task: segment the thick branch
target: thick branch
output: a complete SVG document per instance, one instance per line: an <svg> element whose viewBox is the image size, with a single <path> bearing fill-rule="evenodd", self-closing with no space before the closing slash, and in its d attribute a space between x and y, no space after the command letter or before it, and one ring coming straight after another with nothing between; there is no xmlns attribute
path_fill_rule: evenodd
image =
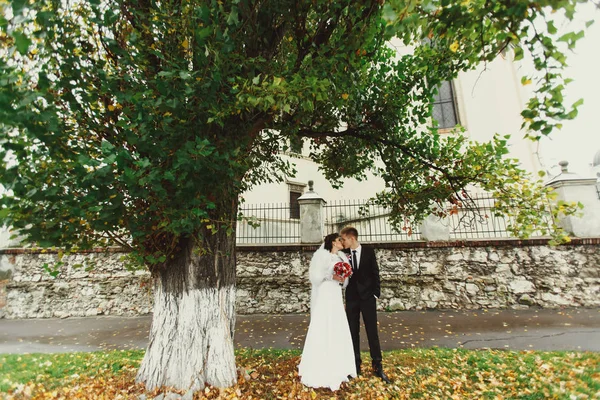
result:
<svg viewBox="0 0 600 400"><path fill-rule="evenodd" d="M404 154L422 163L430 168L438 171L446 175L446 170L434 164L429 160L423 158L407 146L396 141L381 137L374 136L366 134L361 127L353 127L345 130L337 132L335 131L324 131L322 132L304 129L299 130L298 134L301 136L313 138L322 137L353 137L370 142L383 144L400 150ZM365 127L363 128L367 129L370 127Z"/></svg>

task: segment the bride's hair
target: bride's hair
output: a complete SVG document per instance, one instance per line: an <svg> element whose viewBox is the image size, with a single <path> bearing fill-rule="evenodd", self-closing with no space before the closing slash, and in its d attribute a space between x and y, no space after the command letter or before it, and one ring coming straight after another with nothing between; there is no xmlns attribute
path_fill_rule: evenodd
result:
<svg viewBox="0 0 600 400"><path fill-rule="evenodd" d="M328 235L327 235L324 240L324 249L328 250L326 251L331 251L331 250L333 247L333 242L339 238L341 236L337 233L333 233Z"/></svg>

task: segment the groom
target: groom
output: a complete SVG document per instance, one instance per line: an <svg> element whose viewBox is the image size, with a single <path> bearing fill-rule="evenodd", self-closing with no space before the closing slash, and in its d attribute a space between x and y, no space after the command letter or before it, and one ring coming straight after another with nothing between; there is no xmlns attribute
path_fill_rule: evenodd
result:
<svg viewBox="0 0 600 400"><path fill-rule="evenodd" d="M358 231L352 227L345 227L340 233L344 250L348 254L353 270L353 274L346 289L346 312L353 343L357 374L361 373L360 340L359 336L360 328L360 314L362 313L368 340L374 374L387 383L391 383L383 371L382 364L382 356L378 333L376 302L380 295L380 281L379 270L373 247L361 245L358 241Z"/></svg>

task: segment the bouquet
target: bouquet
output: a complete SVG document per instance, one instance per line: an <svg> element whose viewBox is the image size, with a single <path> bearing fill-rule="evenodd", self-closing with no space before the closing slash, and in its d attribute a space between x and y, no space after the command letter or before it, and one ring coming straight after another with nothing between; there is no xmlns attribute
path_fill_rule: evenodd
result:
<svg viewBox="0 0 600 400"><path fill-rule="evenodd" d="M334 266L334 272L335 274L340 276L344 279L348 278L349 277L353 274L353 271L351 265L345 262L337 262Z"/></svg>

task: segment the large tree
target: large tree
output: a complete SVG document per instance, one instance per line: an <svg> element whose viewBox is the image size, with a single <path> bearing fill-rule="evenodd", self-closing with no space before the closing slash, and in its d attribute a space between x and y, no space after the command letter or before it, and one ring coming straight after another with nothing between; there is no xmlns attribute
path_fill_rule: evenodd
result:
<svg viewBox="0 0 600 400"><path fill-rule="evenodd" d="M559 72L565 61L559 42L571 46L581 34L558 36L552 20L543 21L557 10L572 18L576 0L352 1L306 0L110 0L16 0L2 3L0 65L0 158L4 162L0 183L9 191L2 199L2 220L40 246L58 246L70 250L117 244L126 248L153 273L155 304L150 343L137 378L151 388L163 385L198 389L206 383L227 387L237 382L232 339L235 320L235 229L240 194L254 185L292 175L295 168L281 157L290 140L310 140L312 156L333 183L348 177L363 178L370 169L385 179L387 189L374 200L392 208L398 228L405 216L418 220L432 212L450 212L469 199L465 187L474 184L496 193L499 211L518 213L518 225L526 235L540 218L542 188L526 181L516 161L502 158L507 153L505 137L483 144L469 143L461 134L440 136L431 121L431 102L438 84L501 54L529 54L540 74L531 77L538 88L523 114L525 131L533 138L548 134L563 119L573 117L577 110L562 106L563 81ZM394 36L415 50L399 57L388 43Z"/></svg>

